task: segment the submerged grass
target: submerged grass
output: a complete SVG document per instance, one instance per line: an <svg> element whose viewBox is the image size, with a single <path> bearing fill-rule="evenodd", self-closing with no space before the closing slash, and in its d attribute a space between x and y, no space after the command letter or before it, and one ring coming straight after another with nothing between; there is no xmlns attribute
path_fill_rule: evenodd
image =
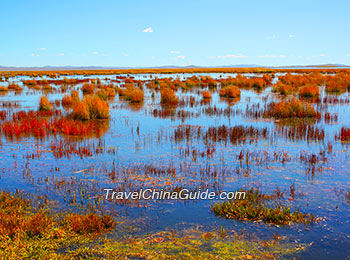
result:
<svg viewBox="0 0 350 260"><path fill-rule="evenodd" d="M279 204L271 204L272 196L263 194L258 190L252 189L247 190L245 199L236 199L225 201L221 203L217 203L211 208L215 215L230 219L254 221L262 221L265 223L280 225L288 225L292 223L298 223L309 224L315 222L316 218L312 214L308 214L297 211L292 212L290 208Z"/></svg>

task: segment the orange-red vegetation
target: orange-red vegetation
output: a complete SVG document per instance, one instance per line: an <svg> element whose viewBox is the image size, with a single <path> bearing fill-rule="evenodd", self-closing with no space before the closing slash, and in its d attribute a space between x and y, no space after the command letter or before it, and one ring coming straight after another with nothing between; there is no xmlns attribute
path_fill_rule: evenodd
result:
<svg viewBox="0 0 350 260"><path fill-rule="evenodd" d="M109 105L108 103L97 96L88 96L82 101L85 101L88 105L91 119L105 119L109 117Z"/></svg>
<svg viewBox="0 0 350 260"><path fill-rule="evenodd" d="M72 101L74 102L78 102L80 100L79 96L79 92L77 90L73 90L71 93Z"/></svg>
<svg viewBox="0 0 350 260"><path fill-rule="evenodd" d="M92 213L85 215L76 214L72 213L72 214L67 215L65 219L65 226L69 229L78 234L101 233L112 228L114 226L114 222L113 218L107 215L100 216Z"/></svg>
<svg viewBox="0 0 350 260"><path fill-rule="evenodd" d="M285 74L287 75L279 76L279 81L284 84L292 86L295 89L310 84L322 85L325 81L324 77L320 72L314 71L314 72L306 74L300 74L294 75L290 73Z"/></svg>
<svg viewBox="0 0 350 260"><path fill-rule="evenodd" d="M299 96L302 97L315 97L319 96L320 92L319 91L319 87L316 85L309 84L311 85L307 85L300 88L299 92Z"/></svg>
<svg viewBox="0 0 350 260"><path fill-rule="evenodd" d="M202 97L205 99L211 99L212 97L211 93L209 91L205 91L202 93Z"/></svg>
<svg viewBox="0 0 350 260"><path fill-rule="evenodd" d="M200 85L200 81L198 77L194 75L195 76L189 77L191 78L186 79L185 84L185 88L192 88L196 86L199 86Z"/></svg>
<svg viewBox="0 0 350 260"><path fill-rule="evenodd" d="M290 101L283 101L276 104L272 104L271 108L266 114L274 117L283 119L284 118L290 118L297 117L301 118L310 117L314 117L318 116L318 115L315 110L310 104L304 103L303 103L299 100L294 98Z"/></svg>
<svg viewBox="0 0 350 260"><path fill-rule="evenodd" d="M176 96L175 91L169 88L165 88L160 91L161 95L161 103L163 104L167 104L174 105L178 104L179 100L180 99Z"/></svg>
<svg viewBox="0 0 350 260"><path fill-rule="evenodd" d="M90 136L94 135L99 136L108 129L107 121L98 122L94 120L85 122L78 120L74 120L69 118L61 117L61 112L58 110L54 111L28 111L30 112L20 111L8 116L13 120L8 120L0 123L1 134L7 137L13 138L14 137L19 138L29 136L40 137L40 138L54 134L60 134L78 136ZM50 118L51 116L55 116L55 118Z"/></svg>
<svg viewBox="0 0 350 260"><path fill-rule="evenodd" d="M89 107L87 103L82 100L83 101L79 101L74 105L73 109L72 114L71 113L72 118L79 120L90 120L90 116Z"/></svg>
<svg viewBox="0 0 350 260"><path fill-rule="evenodd" d="M42 86L43 85L51 85L49 84L56 85L73 85L85 83L89 82L89 79L79 79L71 78L73 79L64 78L63 79L51 80L44 79L40 80L22 80L23 84L29 87L32 87L38 85ZM50 73L49 71L48 73Z"/></svg>
<svg viewBox="0 0 350 260"><path fill-rule="evenodd" d="M73 104L73 100L71 96L67 95L65 95L62 99L62 106L71 106Z"/></svg>
<svg viewBox="0 0 350 260"><path fill-rule="evenodd" d="M120 90L120 95L124 96L126 99L131 101L132 102L142 102L144 98L144 95L143 90L133 86L129 86L125 89Z"/></svg>
<svg viewBox="0 0 350 260"><path fill-rule="evenodd" d="M10 90L21 91L22 89L18 84L14 83L9 83L8 87L6 87Z"/></svg>
<svg viewBox="0 0 350 260"><path fill-rule="evenodd" d="M97 96L86 96L83 100L78 102L74 105L72 114L72 118L81 120L100 119L105 119L109 117L109 104L104 100Z"/></svg>
<svg viewBox="0 0 350 260"><path fill-rule="evenodd" d="M225 87L221 89L219 93L221 97L235 98L240 97L241 93L240 89L237 86L231 85L227 86L225 86Z"/></svg>
<svg viewBox="0 0 350 260"><path fill-rule="evenodd" d="M336 134L336 139L337 139L343 142L350 142L350 128L342 127L340 130L339 134L337 136Z"/></svg>
<svg viewBox="0 0 350 260"><path fill-rule="evenodd" d="M0 86L0 92L6 92L10 90L6 87L2 86Z"/></svg>
<svg viewBox="0 0 350 260"><path fill-rule="evenodd" d="M82 88L82 92L85 94L93 94L95 89L95 86L96 85L87 83L83 85Z"/></svg>
<svg viewBox="0 0 350 260"><path fill-rule="evenodd" d="M52 221L51 217L39 210L37 213L28 214L29 207L29 203L25 200L14 196L4 192L0 192L0 232L2 236L8 236L9 238L13 238L20 233L24 233L26 235L30 237L38 236L44 233L51 224L52 226Z"/></svg>
<svg viewBox="0 0 350 260"><path fill-rule="evenodd" d="M252 77L248 78L239 74L236 78L232 78L231 76L226 79L222 79L220 80L222 88L223 87L233 85L237 86L241 88L254 88L258 90L260 90L270 84L271 79L270 76L260 77Z"/></svg>
<svg viewBox="0 0 350 260"><path fill-rule="evenodd" d="M277 92L281 94L282 95L287 95L292 93L296 90L295 89L293 86L285 84L280 81L278 81L273 87L272 91L275 92Z"/></svg>
<svg viewBox="0 0 350 260"><path fill-rule="evenodd" d="M110 87L106 89L108 97L113 97L117 94L116 93L114 88L110 88Z"/></svg>
<svg viewBox="0 0 350 260"><path fill-rule="evenodd" d="M39 110L42 111L51 111L53 108L52 104L48 101L47 97L43 96L42 96L40 100L39 106Z"/></svg>
<svg viewBox="0 0 350 260"><path fill-rule="evenodd" d="M209 76L201 76L200 81L200 85L203 87L215 88L217 87L217 81L211 77Z"/></svg>
<svg viewBox="0 0 350 260"><path fill-rule="evenodd" d="M325 90L328 92L333 92L338 93L347 91L350 87L350 73L339 73L333 76L327 76L325 84L326 86Z"/></svg>

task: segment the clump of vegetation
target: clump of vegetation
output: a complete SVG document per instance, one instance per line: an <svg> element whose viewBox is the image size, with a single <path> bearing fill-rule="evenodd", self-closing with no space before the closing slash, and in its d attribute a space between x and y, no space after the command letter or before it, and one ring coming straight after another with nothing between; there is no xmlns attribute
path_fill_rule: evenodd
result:
<svg viewBox="0 0 350 260"><path fill-rule="evenodd" d="M114 88L108 88L106 89L107 93L107 96L110 97L115 97L116 93Z"/></svg>
<svg viewBox="0 0 350 260"><path fill-rule="evenodd" d="M285 96L286 95L290 94L294 91L296 90L290 85L285 84L279 81L279 82L276 83L273 87L272 91L275 92L280 93L280 94Z"/></svg>
<svg viewBox="0 0 350 260"><path fill-rule="evenodd" d="M48 97L42 96L40 100L39 107L39 111L52 111L53 107L52 105L47 98Z"/></svg>
<svg viewBox="0 0 350 260"><path fill-rule="evenodd" d="M10 83L7 88L10 90L21 91L22 89L18 84L14 83Z"/></svg>
<svg viewBox="0 0 350 260"><path fill-rule="evenodd" d="M67 247L73 248L82 247L87 243L94 241L101 233L109 231L114 226L114 222L112 218L108 216L102 216L94 214L83 215L75 214L70 214L64 217L51 214L45 206L41 209L36 209L32 207L30 201L22 198L17 194L13 195L5 192L0 192L0 259L22 259L26 258L35 259L44 259L49 257L51 259L72 259L71 250L60 250Z"/></svg>
<svg viewBox="0 0 350 260"><path fill-rule="evenodd" d="M335 137L336 139L341 141L344 142L350 142L350 128L342 127L340 130L339 135L338 133Z"/></svg>
<svg viewBox="0 0 350 260"><path fill-rule="evenodd" d="M215 215L231 219L254 221L262 221L265 223L280 225L288 225L293 222L307 224L315 222L316 218L311 214L302 213L299 211L292 212L290 208L279 204L274 205L270 201L274 198L270 195L263 194L257 189L250 189L246 191L245 199L237 198L219 203L217 203L211 208Z"/></svg>
<svg viewBox="0 0 350 260"><path fill-rule="evenodd" d="M78 102L74 105L72 114L72 118L81 120L100 119L105 119L109 117L109 105L106 101L95 95L93 96L86 96L83 100Z"/></svg>
<svg viewBox="0 0 350 260"><path fill-rule="evenodd" d="M74 105L72 115L71 113L72 118L79 120L90 120L90 113L88 104L83 100L78 102Z"/></svg>
<svg viewBox="0 0 350 260"><path fill-rule="evenodd" d="M80 100L79 96L79 92L77 90L73 90L71 93L72 101L74 102L78 102Z"/></svg>
<svg viewBox="0 0 350 260"><path fill-rule="evenodd" d="M65 95L62 99L62 106L71 106L73 104L73 100L71 96L69 95Z"/></svg>
<svg viewBox="0 0 350 260"><path fill-rule="evenodd" d="M299 100L294 98L295 99L293 99L289 101L283 101L278 103L274 103L270 104L270 106L269 110L265 112L265 116L271 116L273 117L282 119L287 118L293 118L297 117L301 118L310 117L315 117L318 115L313 107L309 104L303 103Z"/></svg>
<svg viewBox="0 0 350 260"><path fill-rule="evenodd" d="M144 94L143 90L133 86L128 86L126 89L122 90L120 90L120 95L124 96L126 99L132 102L139 103L137 102L142 102L144 98Z"/></svg>
<svg viewBox="0 0 350 260"><path fill-rule="evenodd" d="M319 87L316 85L307 85L301 88L300 88L299 92L299 96L302 97L318 97L320 93L319 91Z"/></svg>
<svg viewBox="0 0 350 260"><path fill-rule="evenodd" d="M82 88L82 92L85 94L93 94L95 89L95 86L96 85L87 83L83 85Z"/></svg>
<svg viewBox="0 0 350 260"><path fill-rule="evenodd" d="M2 86L0 86L0 92L6 92L10 90L6 87Z"/></svg>
<svg viewBox="0 0 350 260"><path fill-rule="evenodd" d="M203 99L211 99L212 97L211 93L208 91L204 91L202 94Z"/></svg>
<svg viewBox="0 0 350 260"><path fill-rule="evenodd" d="M169 88L165 88L160 91L161 95L161 103L163 104L167 104L174 105L178 104L179 98L176 96L175 91Z"/></svg>
<svg viewBox="0 0 350 260"><path fill-rule="evenodd" d="M219 93L221 97L236 98L240 97L241 93L240 89L236 86L232 85L230 85L221 89Z"/></svg>
<svg viewBox="0 0 350 260"><path fill-rule="evenodd" d="M114 226L114 223L113 218L107 215L100 216L92 213L85 215L83 215L75 213L71 213L65 217L65 226L67 227L74 232L78 234L100 233L103 231L110 229Z"/></svg>

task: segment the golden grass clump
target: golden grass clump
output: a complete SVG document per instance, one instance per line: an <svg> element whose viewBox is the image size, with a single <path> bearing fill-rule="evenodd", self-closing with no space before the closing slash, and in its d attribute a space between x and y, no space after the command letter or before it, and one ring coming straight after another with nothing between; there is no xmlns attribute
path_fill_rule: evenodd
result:
<svg viewBox="0 0 350 260"><path fill-rule="evenodd" d="M109 105L106 101L95 95L93 96L86 96L83 100L76 103L73 108L72 117L75 119L83 120L98 119L107 119L109 116Z"/></svg>
<svg viewBox="0 0 350 260"><path fill-rule="evenodd" d="M271 114L271 115L276 118L290 118L297 117L301 118L308 117L316 117L317 114L314 108L309 104L305 104L303 103L299 100L294 98L290 101L283 101L276 104L275 103L272 109Z"/></svg>
<svg viewBox="0 0 350 260"><path fill-rule="evenodd" d="M176 95L174 91L175 90L173 90L169 88L165 88L160 91L161 95L161 103L164 104L170 104L174 105L178 104L179 99Z"/></svg>
<svg viewBox="0 0 350 260"><path fill-rule="evenodd" d="M106 90L108 94L108 97L113 97L117 94L116 93L114 88L107 88Z"/></svg>
<svg viewBox="0 0 350 260"><path fill-rule="evenodd" d="M40 100L39 109L41 111L52 111L53 107L51 103L48 101L47 97L43 96L42 96Z"/></svg>
<svg viewBox="0 0 350 260"><path fill-rule="evenodd" d="M74 119L81 120L90 120L90 116L89 107L87 103L83 101L79 101L74 105L72 115L71 115Z"/></svg>
<svg viewBox="0 0 350 260"><path fill-rule="evenodd" d="M219 93L221 97L235 98L240 97L241 93L240 89L236 86L232 85L230 85L221 89Z"/></svg>
<svg viewBox="0 0 350 260"><path fill-rule="evenodd" d="M87 83L83 85L82 88L82 92L85 94L93 94L95 89L95 88L94 84L91 84Z"/></svg>
<svg viewBox="0 0 350 260"><path fill-rule="evenodd" d="M299 90L299 96L302 97L318 97L320 93L319 91L319 87L316 85L307 85L303 87Z"/></svg>
<svg viewBox="0 0 350 260"><path fill-rule="evenodd" d="M142 102L144 98L144 95L143 90L135 87L129 87L122 92L126 99L131 101L132 102Z"/></svg>
<svg viewBox="0 0 350 260"><path fill-rule="evenodd" d="M80 93L76 90L73 90L71 93L72 100L73 102L77 102L80 101L79 94Z"/></svg>
<svg viewBox="0 0 350 260"><path fill-rule="evenodd" d="M280 94L285 96L286 95L291 94L294 90L295 92L295 87L294 89L292 85L288 85L283 83L279 81L280 82L276 82L278 83L274 85L272 91L275 92L280 93Z"/></svg>
<svg viewBox="0 0 350 260"><path fill-rule="evenodd" d="M10 90L6 87L2 86L0 86L0 92L6 92Z"/></svg>
<svg viewBox="0 0 350 260"><path fill-rule="evenodd" d="M73 104L73 100L71 96L69 95L65 95L62 99L62 106L71 106Z"/></svg>

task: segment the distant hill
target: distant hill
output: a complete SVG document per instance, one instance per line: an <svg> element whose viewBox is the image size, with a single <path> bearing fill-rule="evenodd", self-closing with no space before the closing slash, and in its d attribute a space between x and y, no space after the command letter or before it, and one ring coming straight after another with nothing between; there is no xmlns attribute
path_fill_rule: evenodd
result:
<svg viewBox="0 0 350 260"><path fill-rule="evenodd" d="M178 66L170 65L166 66L132 67L114 67L92 66L54 66L32 67L20 67L0 66L0 71L44 71L67 70L108 70L129 69L172 69L181 68L179 69L188 68L257 68L261 67L270 68L305 68L340 67L349 68L350 66L341 64L332 64L310 65L302 65L280 66L263 66L255 64L239 64L237 65L233 65L211 66L197 66L193 65L185 66Z"/></svg>

